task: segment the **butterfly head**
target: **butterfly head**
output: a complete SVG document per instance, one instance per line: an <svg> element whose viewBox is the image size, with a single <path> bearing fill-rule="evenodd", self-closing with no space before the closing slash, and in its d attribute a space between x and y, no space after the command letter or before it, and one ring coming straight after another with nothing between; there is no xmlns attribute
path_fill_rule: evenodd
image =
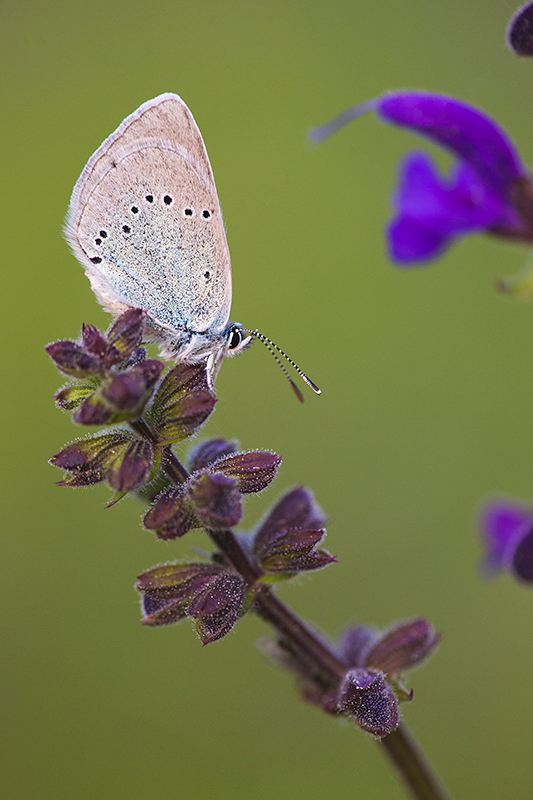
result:
<svg viewBox="0 0 533 800"><path fill-rule="evenodd" d="M248 348L252 343L254 337L238 323L228 323L224 332L224 344L222 356L226 357L231 357L239 354Z"/></svg>

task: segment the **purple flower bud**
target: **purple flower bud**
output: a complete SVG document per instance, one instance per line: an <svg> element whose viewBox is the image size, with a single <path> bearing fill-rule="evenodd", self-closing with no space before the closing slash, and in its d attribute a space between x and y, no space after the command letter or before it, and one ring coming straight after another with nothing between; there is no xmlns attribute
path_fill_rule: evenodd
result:
<svg viewBox="0 0 533 800"><path fill-rule="evenodd" d="M143 624L152 626L169 624L178 621L186 616L191 602L221 571L221 566L205 563L190 563L188 564L170 564L155 568L139 576L136 588L142 595Z"/></svg>
<svg viewBox="0 0 533 800"><path fill-rule="evenodd" d="M223 637L232 629L243 611L246 591L246 585L244 579L239 575L231 573L222 573L213 579L191 603L187 613L195 622L195 626L202 643L206 645Z"/></svg>
<svg viewBox="0 0 533 800"><path fill-rule="evenodd" d="M118 492L125 493L138 489L150 480L156 453L156 449L152 443L143 439L135 439L124 452L116 458L107 470L106 479L109 485Z"/></svg>
<svg viewBox="0 0 533 800"><path fill-rule="evenodd" d="M95 326L83 324L82 329L82 340L84 348L89 352L99 357L103 358L107 349L107 341L98 330Z"/></svg>
<svg viewBox="0 0 533 800"><path fill-rule="evenodd" d="M151 424L161 443L171 443L185 438L193 433L208 417L212 411L216 402L214 394L208 386L205 365L193 365L181 363L168 372L161 384L153 400L151 411Z"/></svg>
<svg viewBox="0 0 533 800"><path fill-rule="evenodd" d="M102 368L102 364L101 360L98 356L88 352L75 342L67 340L51 343L45 349L48 354L60 370L66 374L78 378L82 378L99 373Z"/></svg>
<svg viewBox="0 0 533 800"><path fill-rule="evenodd" d="M228 455L210 464L210 470L214 473L218 473L237 479L239 491L243 493L259 492L268 486L276 476L282 457L272 453L260 451Z"/></svg>
<svg viewBox="0 0 533 800"><path fill-rule="evenodd" d="M533 510L515 501L500 501L489 504L483 511L481 517L481 534L487 551L482 564L486 574L493 575L502 570L506 570L519 582L529 583L533 582Z"/></svg>
<svg viewBox="0 0 533 800"><path fill-rule="evenodd" d="M167 373L158 390L153 402L154 410L154 415L165 412L165 409L192 392L209 390L205 365L201 364L191 364L179 363Z"/></svg>
<svg viewBox="0 0 533 800"><path fill-rule="evenodd" d="M91 437L77 441L66 447L50 459L50 463L70 473L69 477L59 482L59 485L75 487L94 484L104 480L107 470L111 464L121 453L126 451L130 444L131 438L123 432L119 431Z"/></svg>
<svg viewBox="0 0 533 800"><path fill-rule="evenodd" d="M73 422L83 425L102 425L110 423L113 419L115 415L114 410L101 398L97 392L93 392L77 409L74 413L72 417Z"/></svg>
<svg viewBox="0 0 533 800"><path fill-rule="evenodd" d="M160 443L169 444L180 441L194 433L205 422L212 412L216 403L216 398L212 392L201 390L192 393L182 398L172 405L166 407L163 413L152 416L152 427L157 436Z"/></svg>
<svg viewBox="0 0 533 800"><path fill-rule="evenodd" d="M429 622L423 618L418 618L397 626L381 636L368 653L365 660L365 665L391 675L401 674L419 665L431 655L440 639Z"/></svg>
<svg viewBox="0 0 533 800"><path fill-rule="evenodd" d="M393 691L386 681L383 673L377 671L354 668L347 673L339 691L338 708L352 716L360 727L365 731L378 738L382 738L397 728L399 723L399 715L398 704Z"/></svg>
<svg viewBox="0 0 533 800"><path fill-rule="evenodd" d="M298 530L285 533L269 543L261 553L255 553L261 567L266 573L287 574L320 569L338 560L324 550L315 550L316 545L325 537L325 529L317 531L313 530Z"/></svg>
<svg viewBox="0 0 533 800"><path fill-rule="evenodd" d="M107 367L125 363L141 344L144 327L145 312L139 309L130 309L119 316L110 329L107 335L108 346L105 357L105 363Z"/></svg>
<svg viewBox="0 0 533 800"><path fill-rule="evenodd" d="M199 470L211 465L211 463L225 456L230 455L236 452L239 445L235 442L227 441L225 438L215 439L207 440L191 450L188 457L189 469L191 473Z"/></svg>
<svg viewBox="0 0 533 800"><path fill-rule="evenodd" d="M201 473L192 477L188 484L187 491L197 517L207 527L213 529L225 529L235 525L242 519L242 501L236 480L220 474L209 474Z"/></svg>
<svg viewBox="0 0 533 800"><path fill-rule="evenodd" d="M146 360L136 365L126 372L114 375L99 391L99 395L102 399L115 413L115 420L132 418L134 416L139 416L150 398L154 388L164 368L164 364L156 360Z"/></svg>
<svg viewBox="0 0 533 800"><path fill-rule="evenodd" d="M514 15L509 24L507 32L507 39L509 47L519 56L533 56L533 3L529 2L520 8Z"/></svg>
<svg viewBox="0 0 533 800"><path fill-rule="evenodd" d="M296 487L285 494L274 506L260 525L254 538L254 551L256 555L265 551L269 544L277 539L280 534L284 534L291 530L300 529L315 530L323 528L327 520L321 509L316 503L311 492L303 487Z"/></svg>
<svg viewBox="0 0 533 800"><path fill-rule="evenodd" d="M201 526L196 518L189 500L185 495L184 486L171 486L164 490L158 497L143 519L144 526L150 530L155 530L158 537L164 540L178 538L184 535L192 528Z"/></svg>
<svg viewBox="0 0 533 800"><path fill-rule="evenodd" d="M155 360L146 360L136 365L126 372L115 374L108 378L98 390L84 401L73 416L73 421L85 425L99 425L136 418L141 414L150 397L164 367L163 363Z"/></svg>
<svg viewBox="0 0 533 800"><path fill-rule="evenodd" d="M346 629L340 637L337 649L342 659L347 666L354 667L363 667L366 663L366 657L372 645L378 638L378 632L373 628L362 626L354 626Z"/></svg>

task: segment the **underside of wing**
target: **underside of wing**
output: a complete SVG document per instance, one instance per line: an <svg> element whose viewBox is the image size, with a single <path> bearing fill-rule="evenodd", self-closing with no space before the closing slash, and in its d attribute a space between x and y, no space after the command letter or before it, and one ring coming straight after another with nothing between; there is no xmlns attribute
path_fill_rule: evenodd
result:
<svg viewBox="0 0 533 800"><path fill-rule="evenodd" d="M169 330L221 331L227 323L231 301L231 276L229 256L220 208L210 165L201 135L188 108L178 96L167 94L146 103L123 122L92 156L74 188L66 224L66 236L75 254L85 268L100 302L114 314L128 306L143 308L156 324Z"/></svg>

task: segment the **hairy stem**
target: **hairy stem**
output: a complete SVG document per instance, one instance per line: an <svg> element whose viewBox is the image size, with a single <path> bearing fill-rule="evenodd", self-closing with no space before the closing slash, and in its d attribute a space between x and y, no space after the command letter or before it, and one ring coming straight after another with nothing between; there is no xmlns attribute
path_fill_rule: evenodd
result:
<svg viewBox="0 0 533 800"><path fill-rule="evenodd" d="M256 601L258 615L276 630L281 641L287 644L312 670L314 678L319 680L322 685L333 688L338 687L346 672L346 666L317 634L306 626L293 612L274 595L268 587L264 586L260 588Z"/></svg>
<svg viewBox="0 0 533 800"><path fill-rule="evenodd" d="M432 769L405 726L401 724L398 728L379 741L394 764L404 781L410 789L413 796L419 800L446 800L448 796L444 789L440 786L437 778Z"/></svg>

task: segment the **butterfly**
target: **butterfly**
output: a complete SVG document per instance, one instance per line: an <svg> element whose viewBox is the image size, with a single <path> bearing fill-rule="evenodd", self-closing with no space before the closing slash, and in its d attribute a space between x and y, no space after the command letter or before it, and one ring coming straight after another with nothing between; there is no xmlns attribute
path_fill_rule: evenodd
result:
<svg viewBox="0 0 533 800"><path fill-rule="evenodd" d="M213 174L203 139L190 110L177 94L165 93L143 104L123 121L90 158L74 187L65 224L65 236L73 252L84 268L97 298L107 312L117 315L130 308L141 308L146 314L146 337L158 341L162 357L189 363L205 362L209 378L214 381L224 357L236 355L246 349L254 338L260 339L275 357L299 398L304 399L273 350L280 352L316 392L321 392L280 348L261 334L229 320L232 291L230 256Z"/></svg>

